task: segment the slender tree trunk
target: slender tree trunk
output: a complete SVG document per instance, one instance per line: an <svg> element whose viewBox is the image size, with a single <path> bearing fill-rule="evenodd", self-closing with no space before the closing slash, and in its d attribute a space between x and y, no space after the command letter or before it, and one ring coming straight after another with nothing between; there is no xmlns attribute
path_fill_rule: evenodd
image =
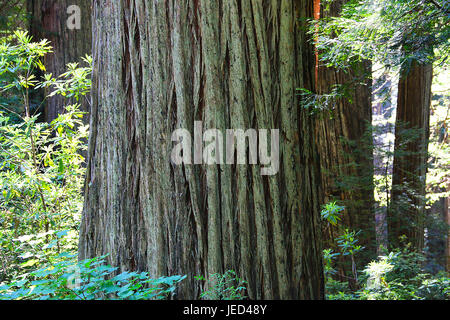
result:
<svg viewBox="0 0 450 320"><path fill-rule="evenodd" d="M346 207L341 221L337 227L324 225L324 245L328 247L336 247L335 238L341 234L344 228L362 232L359 238L359 244L365 247L364 252L357 257L358 264L362 266L376 256L376 245L373 178L373 142L371 132L372 109L371 98L371 82L370 77L371 65L367 62L357 64L354 70L340 71L320 65L317 74L317 93L322 94L330 93L334 85L340 85L346 95L328 106L331 110L320 115L316 122L317 148L320 154L320 162L322 185L320 200L322 204L335 200ZM338 0L331 3L328 11L322 10L321 17L338 16L346 0ZM351 265L349 265L347 271L351 271Z"/></svg>
<svg viewBox="0 0 450 320"><path fill-rule="evenodd" d="M81 62L81 58L87 54L91 54L92 43L91 38L92 31L91 24L91 0L28 0L28 10L31 15L30 28L31 34L36 41L45 38L49 40L53 48L52 53L46 54L44 63L46 67L46 73L51 73L56 77L67 71L67 64L74 62ZM45 121L50 122L55 119L58 115L64 112L64 106L68 104L63 97L56 95L46 100L45 107ZM80 10L80 29L74 24L77 12L69 10L71 6L77 6ZM89 111L89 104L85 101L81 101L82 111ZM84 119L88 122L88 116Z"/></svg>
<svg viewBox="0 0 450 320"><path fill-rule="evenodd" d="M312 17L312 2L285 0L280 1L240 0L214 1L199 0L181 1L104 1L95 1L93 22L94 48L93 100L86 196L80 241L80 259L110 253L110 262L124 270L148 270L154 276L173 274L188 274L188 278L178 292L177 298L197 298L202 285L193 279L193 275L219 273L233 269L248 282L249 298L284 299L323 299L323 272L318 199L319 177L315 163L317 159L312 122L307 113L300 108L296 88L311 87L314 76L314 53L305 36L306 18ZM185 128L194 136L194 121L203 121L204 128L280 129L280 169L278 175L262 176L259 165L176 165L169 160L172 148L171 136L174 129Z"/></svg>
<svg viewBox="0 0 450 320"><path fill-rule="evenodd" d="M449 212L450 202L450 197L446 197L444 201L444 222L446 222L447 226L446 242L445 259L445 271L450 272L450 221L450 216ZM449 190L450 188L450 182L447 186L447 190Z"/></svg>
<svg viewBox="0 0 450 320"><path fill-rule="evenodd" d="M422 250L424 241L425 188L426 184L427 160L432 78L433 71L431 65L421 65L414 62L408 70L404 70L399 82L397 109L395 137L395 145L393 173L392 198L391 207L389 211L388 222L389 241L391 246L397 246L400 236L405 235L408 241L412 243L414 248Z"/></svg>

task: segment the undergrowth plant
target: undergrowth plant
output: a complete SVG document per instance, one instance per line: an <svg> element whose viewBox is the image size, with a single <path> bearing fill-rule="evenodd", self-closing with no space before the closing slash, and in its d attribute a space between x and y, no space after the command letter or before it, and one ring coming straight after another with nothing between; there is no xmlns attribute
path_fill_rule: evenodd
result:
<svg viewBox="0 0 450 320"><path fill-rule="evenodd" d="M32 112L30 98L32 90L47 84L34 76L36 69L46 71L41 59L52 50L47 41L33 42L26 32L17 31L14 35L13 42L0 44L0 91L16 95L23 108L15 111L6 104L2 104L0 110L0 282L10 281L19 275L53 262L52 258L60 252L76 252L78 228L82 206L82 189L85 171L82 151L86 149L86 141L88 134L88 127L82 123L83 113L79 111L79 105L67 105L65 114L61 114L51 123L38 122L38 116ZM80 79L61 86L74 95L81 96L86 94L85 88L76 83L89 83ZM88 78L89 73L84 69L79 73ZM69 74L78 73L73 67Z"/></svg>
<svg viewBox="0 0 450 320"><path fill-rule="evenodd" d="M0 300L117 300L135 300L166 299L173 295L178 285L187 276L173 276L154 279L149 276L147 272L124 272L117 274L118 268L106 264L105 256L80 261L76 261L76 256L65 253L57 256L58 262L46 267L33 271L6 285L0 286Z"/></svg>
<svg viewBox="0 0 450 320"><path fill-rule="evenodd" d="M408 243L405 236L400 239L401 243L400 248L395 248L389 251L381 247L384 254L369 263L361 270L356 270L358 255L365 248L358 244L358 237L360 233L344 229L336 239L338 251L328 248L323 250L324 274L326 281L326 298L330 300L442 300L450 299L450 279L444 271L435 275L427 273L424 267L426 258L422 252L418 252L412 249L412 245ZM326 220L331 224L339 221L339 215L344 208L333 202L324 206L322 212L322 218ZM350 257L352 265L352 277L346 277L347 281L340 281L336 270L342 262L337 259L339 257Z"/></svg>
<svg viewBox="0 0 450 320"><path fill-rule="evenodd" d="M224 274L216 273L211 275L210 278L206 279L202 276L196 276L195 279L199 281L204 281L207 289L199 295L202 299L215 300L242 300L247 299L245 295L247 282L237 276L236 272L233 270L227 270Z"/></svg>

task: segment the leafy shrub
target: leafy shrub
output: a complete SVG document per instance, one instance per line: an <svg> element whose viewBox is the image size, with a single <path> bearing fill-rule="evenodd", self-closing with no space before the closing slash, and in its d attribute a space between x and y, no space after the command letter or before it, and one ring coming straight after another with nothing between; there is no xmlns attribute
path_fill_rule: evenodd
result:
<svg viewBox="0 0 450 320"><path fill-rule="evenodd" d="M22 276L20 280L16 280L7 285L0 286L0 300L11 300L15 299L22 300L100 300L135 300L164 299L175 292L177 285L187 276L174 276L155 279L150 278L147 272L123 272L114 276L117 269L106 264L104 260L106 256L85 260L78 262L73 260L77 257L66 253L58 256L59 261L51 265Z"/></svg>
<svg viewBox="0 0 450 320"><path fill-rule="evenodd" d="M33 42L26 32L16 32L10 43L1 43L0 48L0 90L16 100L22 107L18 109L4 101L1 106L0 117L0 257L1 261L0 282L10 281L19 275L53 262L55 256L64 251L76 251L77 233L82 206L82 189L85 171L82 151L86 149L88 129L82 122L83 113L79 111L79 105L66 105L66 112L50 123L39 123L36 115L32 115L30 96L33 89L43 86L54 86L56 94L72 95L77 98L85 95L91 83L87 79L90 73L90 67L77 69L73 64L64 76L58 80L42 82L33 75L36 70L46 71L40 59L51 50L48 41Z"/></svg>
<svg viewBox="0 0 450 320"><path fill-rule="evenodd" d="M210 289L203 291L200 297L205 299L216 300L243 300L247 297L244 294L246 290L246 286L247 282L236 276L236 272L232 270L228 270L225 274L212 274L210 279L206 279L202 276L196 276L195 279L201 281L206 281L206 287Z"/></svg>
<svg viewBox="0 0 450 320"><path fill-rule="evenodd" d="M69 63L67 66L67 72L64 73L57 78L54 78L52 74L48 74L44 75L44 80L36 88L52 88L53 90L49 95L49 97L56 95L60 95L67 98L74 98L78 102L84 97L86 98L90 91L91 87L91 80L90 76L92 72L92 57L86 56L81 58L88 67L80 67L78 63Z"/></svg>
<svg viewBox="0 0 450 320"><path fill-rule="evenodd" d="M429 274L423 273L419 263L424 259L422 255L413 251L408 246L401 250L398 249L386 256L381 256L378 261L371 262L364 271L367 277L365 286L359 294L363 299L376 300L440 300L449 298L450 287L449 286L450 280L447 275L443 274L435 277Z"/></svg>
<svg viewBox="0 0 450 320"><path fill-rule="evenodd" d="M345 210L345 207L337 205L336 201L332 202L331 202L324 205L321 212L321 217L329 223L334 226L336 226L341 219L342 212Z"/></svg>
<svg viewBox="0 0 450 320"><path fill-rule="evenodd" d="M24 111L29 118L34 110L38 109L40 103L32 103L31 99L30 90L36 86L39 82L35 75L36 70L46 71L41 59L52 50L47 40L43 40L39 42L33 42L27 32L21 31L16 31L10 39L0 42L0 89L2 93L0 101L0 105L1 109L12 113L13 116L19 116L13 120L20 122L21 118L20 114Z"/></svg>
<svg viewBox="0 0 450 320"><path fill-rule="evenodd" d="M349 283L347 282L343 282L335 280L331 278L328 278L326 282L326 299L329 300L358 300L359 298L358 293L355 293L350 290Z"/></svg>
<svg viewBox="0 0 450 320"><path fill-rule="evenodd" d="M444 275L433 279L427 279L423 280L422 285L418 288L417 293L417 297L418 295L421 299L428 300L442 300L449 299L450 295L450 280L448 276Z"/></svg>
<svg viewBox="0 0 450 320"><path fill-rule="evenodd" d="M422 253L417 252L411 248L411 244L405 243L403 248L394 249L390 256L390 262L395 266L389 274L387 278L388 281L391 281L395 279L400 279L403 281L408 281L415 278L420 275L423 271L422 267L424 263L425 259ZM405 241L403 236L403 243Z"/></svg>
<svg viewBox="0 0 450 320"><path fill-rule="evenodd" d="M365 249L358 244L358 236L360 232L350 231L346 228L342 235L336 238L339 251L334 253L332 249L323 250L324 270L326 281L326 298L330 300L435 300L449 299L450 287L450 279L447 274L443 273L436 276L432 276L424 271L425 257L423 253L417 252L411 248L411 244L407 243L405 237L401 237L402 249L398 248L381 256L375 261L370 262L359 277L356 268L356 254ZM338 256L347 256L351 257L353 278L347 276L348 282L338 281L332 277L337 273L335 269L335 261ZM343 209L336 210L336 204L332 203L323 207L322 216L327 219ZM338 219L334 217L331 221L337 223Z"/></svg>
<svg viewBox="0 0 450 320"><path fill-rule="evenodd" d="M323 250L324 270L325 276L326 278L333 275L337 272L333 266L334 262L334 260L341 254L339 253L334 253L332 249L325 249Z"/></svg>
<svg viewBox="0 0 450 320"><path fill-rule="evenodd" d="M346 257L346 256L350 257L352 276L352 284L356 284L358 281L355 256L365 249L358 244L358 236L361 231L351 231L346 228L341 230L342 234L336 238L337 247L340 252L335 252L331 249L327 249L323 250L324 269L325 277L328 278L336 273L334 266L334 260L339 256ZM328 226L338 226L339 221L341 221L341 215L345 208L344 206L337 205L336 201L324 205L321 213L321 217L328 222Z"/></svg>

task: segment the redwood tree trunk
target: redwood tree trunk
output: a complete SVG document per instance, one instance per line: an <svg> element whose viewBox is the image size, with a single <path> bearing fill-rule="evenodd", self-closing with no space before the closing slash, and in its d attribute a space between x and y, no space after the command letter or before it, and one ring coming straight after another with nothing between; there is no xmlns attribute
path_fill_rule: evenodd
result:
<svg viewBox="0 0 450 320"><path fill-rule="evenodd" d="M315 164L317 160L312 122L307 113L300 108L296 88L313 86L314 52L306 40L305 19L312 17L312 1L284 1L237 0L215 1L204 0L176 1L95 1L93 18L94 52L93 99L86 196L80 239L80 259L110 253L110 262L124 270L148 270L154 276L170 274L188 274L188 278L178 292L177 298L197 298L202 285L193 279L193 275L208 275L233 269L248 282L249 298L284 299L323 299L323 275L318 194L320 178ZM280 129L280 169L278 175L262 176L259 165L175 165L169 160L172 149L171 135L175 129L186 128L193 135L195 121L203 121L205 128Z"/></svg>
<svg viewBox="0 0 450 320"><path fill-rule="evenodd" d="M357 63L353 70L340 71L320 65L317 74L317 93L322 94L330 93L334 85L340 85L347 88L345 96L339 99L329 106L331 112L320 115L316 122L317 148L320 154L320 163L322 184L320 200L323 204L335 200L346 207L341 221L336 228L324 224L324 246L336 248L336 237L341 235L344 228L362 232L359 237L359 243L366 248L358 258L359 265L363 266L372 259L376 257L376 244L374 202L373 169L373 143L371 133L372 108L371 99L371 82L370 78L371 66L369 62ZM329 11L322 10L321 17L338 16L346 0L338 0L332 2L329 7Z"/></svg>
<svg viewBox="0 0 450 320"><path fill-rule="evenodd" d="M389 243L393 246L398 245L400 236L405 235L417 250L423 249L424 235L425 193L430 111L432 75L433 71L431 65L421 65L414 62L408 70L405 69L399 82L396 122L394 163L393 171L392 201L388 219Z"/></svg>
<svg viewBox="0 0 450 320"><path fill-rule="evenodd" d="M445 266L445 270L450 273L450 230L447 230L446 241L445 259L446 261ZM450 197L446 197L444 201L444 207L445 205L444 212L444 220L450 228L450 216L449 212L450 202ZM450 185L447 185L447 189L449 189Z"/></svg>
<svg viewBox="0 0 450 320"><path fill-rule="evenodd" d="M44 63L46 67L46 73L51 73L56 77L67 71L67 64L74 62L81 62L81 58L87 54L91 54L92 43L91 12L91 0L28 0L28 10L31 14L30 29L30 33L36 41L45 38L49 40L53 48L52 52L46 55L44 59ZM59 114L64 112L64 106L68 104L64 97L56 95L47 99L45 105L45 121L50 122L56 118ZM81 22L80 29L72 29L68 28L67 23L72 14L67 12L68 8L74 5L78 6L81 10L80 15ZM85 101L81 101L82 110L89 112L89 104Z"/></svg>

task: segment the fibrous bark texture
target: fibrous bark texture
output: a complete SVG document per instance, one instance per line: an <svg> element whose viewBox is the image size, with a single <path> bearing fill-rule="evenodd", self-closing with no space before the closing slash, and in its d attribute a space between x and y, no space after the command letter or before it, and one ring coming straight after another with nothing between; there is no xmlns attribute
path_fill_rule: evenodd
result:
<svg viewBox="0 0 450 320"><path fill-rule="evenodd" d="M90 55L92 50L91 5L91 0L28 0L28 10L31 15L30 20L30 33L36 42L44 38L49 40L53 49L51 53L47 54L44 58L44 64L46 67L46 73L52 73L55 78L67 71L67 63L81 62L81 58L88 54ZM55 119L58 115L64 112L64 106L68 104L60 94L49 98L45 102L45 121L50 122ZM72 28L72 22L75 12L68 10L71 6L77 6L80 10L80 29ZM85 101L80 101L82 110L88 112L89 110L89 103Z"/></svg>
<svg viewBox="0 0 450 320"><path fill-rule="evenodd" d="M393 169L392 204L389 212L388 221L389 243L393 246L397 245L400 236L405 235L415 248L420 250L423 246L424 232L425 194L429 132L432 75L433 71L431 65L424 65L414 62L409 68L405 67L399 82L396 123L394 164Z"/></svg>
<svg viewBox="0 0 450 320"><path fill-rule="evenodd" d="M307 42L305 34L305 19L312 17L312 2L285 0L226 0L221 1L193 0L179 1L99 0L94 2L94 56L93 99L85 208L81 228L80 259L110 253L110 262L124 270L148 270L152 275L185 274L189 276L177 292L177 298L197 298L203 285L193 279L193 275L210 275L232 269L248 282L249 298L282 299L323 299L323 271L318 196L319 175L314 164L317 160L311 119L299 106L296 88L311 87L314 71L314 52ZM259 165L174 165L170 160L172 148L171 135L177 128L186 128L193 137L194 121L203 121L204 129L280 129L280 169L277 175L261 176Z"/></svg>
<svg viewBox="0 0 450 320"><path fill-rule="evenodd" d="M371 102L371 82L370 78L371 66L368 62L355 63L355 69L342 71L326 67L319 63L317 82L317 93L326 94L331 92L334 86L340 86L339 90L344 96L331 103L329 113L320 114L320 118L316 122L317 148L320 154L320 163L322 184L320 200L322 204L332 201L337 201L346 208L337 227L325 225L324 236L324 245L328 247L336 247L336 237L340 236L344 228L362 232L359 237L359 243L366 248L360 260L362 266L366 264L376 253L375 217L374 209L373 162L373 143L371 133L372 107ZM338 16L346 0L332 1L327 11L322 10L321 17L327 17Z"/></svg>

